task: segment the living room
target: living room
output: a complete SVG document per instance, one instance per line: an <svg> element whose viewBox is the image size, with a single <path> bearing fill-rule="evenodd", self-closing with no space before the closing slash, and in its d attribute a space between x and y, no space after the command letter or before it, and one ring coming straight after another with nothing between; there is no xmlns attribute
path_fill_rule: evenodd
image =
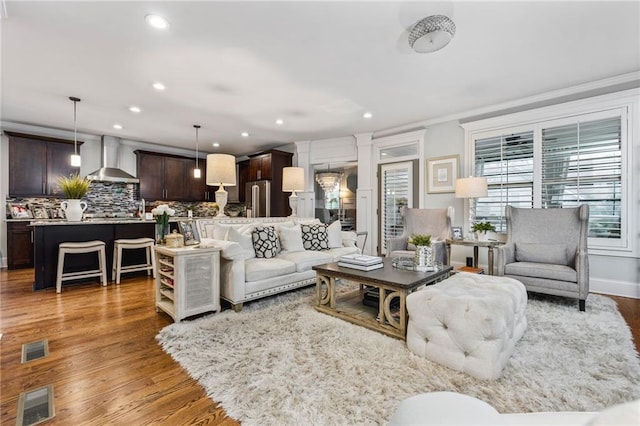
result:
<svg viewBox="0 0 640 426"><path fill-rule="evenodd" d="M3 56L0 196L9 199L8 131L82 141L80 174L85 175L102 166L102 135L115 135L121 142L117 160L119 168L137 177L136 149L204 159L207 153L229 153L241 161L262 150L277 149L293 154L293 165L305 169L306 190L299 192L298 217L314 217L319 199L313 185L318 172L356 164L357 185L352 190L355 230L368 232L364 253L385 255L385 218L377 213L385 195L378 174L397 164L411 166L412 208L454 208L453 224L468 235L470 203L476 201L478 218L489 210L488 200L456 198L453 189L435 190L433 165L450 163L456 179L478 174L475 144L493 137L532 132L535 145L542 139L541 130L564 124L568 117L584 116L586 121L600 120L604 112L615 111L620 120L620 176L612 203L617 227L613 237L590 240L590 292L640 300L640 255L639 126L640 48L638 38L638 2L487 3L477 2L284 3L207 3L182 5L178 2L98 4L89 3L22 5L8 0L2 16ZM449 15L456 24L449 43L434 53L417 53L406 43L412 24L430 15ZM171 25L165 33L143 27L146 14L165 12ZM456 245L451 252L453 266L463 266L472 250ZM532 179L532 206L542 206L542 181ZM0 239L3 266L7 265L7 221L3 220ZM3 291L16 279L28 281L30 277L2 270ZM167 84L164 91L147 88L156 79ZM97 23L102 15L107 22L121 22L126 31L118 31L113 24ZM488 267L487 251L480 250L479 264ZM43 303L44 293L32 293L33 303ZM127 107L140 103L142 112L129 112ZM3 202L0 213L3 219L10 213ZM77 96L83 100L72 104L68 96ZM193 124L202 125L195 137ZM534 164L539 168L542 160L535 156ZM91 288L81 288L89 298ZM161 360L170 369L180 368ZM499 200L502 210L509 201ZM5 327L3 343L10 333ZM184 34L187 21L191 32Z"/></svg>

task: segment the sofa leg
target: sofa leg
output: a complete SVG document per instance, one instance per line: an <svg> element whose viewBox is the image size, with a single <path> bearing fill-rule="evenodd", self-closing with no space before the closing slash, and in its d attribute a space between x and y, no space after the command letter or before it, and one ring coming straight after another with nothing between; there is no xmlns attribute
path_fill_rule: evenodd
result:
<svg viewBox="0 0 640 426"><path fill-rule="evenodd" d="M231 304L232 308L235 312L240 312L242 310L243 304L244 303L240 303L236 304Z"/></svg>
<svg viewBox="0 0 640 426"><path fill-rule="evenodd" d="M586 300L579 300L579 310L583 312L586 310Z"/></svg>

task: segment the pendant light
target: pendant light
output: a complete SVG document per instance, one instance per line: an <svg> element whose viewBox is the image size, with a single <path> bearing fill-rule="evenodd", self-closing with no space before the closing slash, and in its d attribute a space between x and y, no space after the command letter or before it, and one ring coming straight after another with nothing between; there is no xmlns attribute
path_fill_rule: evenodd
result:
<svg viewBox="0 0 640 426"><path fill-rule="evenodd" d="M81 167L81 158L78 153L77 146L77 102L81 102L81 99L76 97L68 97L74 104L74 153L71 157L71 167Z"/></svg>
<svg viewBox="0 0 640 426"><path fill-rule="evenodd" d="M197 125L192 126L196 129L196 166L194 170L194 178L199 179L201 178L201 170L199 169L198 146L199 148L198 135L199 128L202 126L198 125Z"/></svg>

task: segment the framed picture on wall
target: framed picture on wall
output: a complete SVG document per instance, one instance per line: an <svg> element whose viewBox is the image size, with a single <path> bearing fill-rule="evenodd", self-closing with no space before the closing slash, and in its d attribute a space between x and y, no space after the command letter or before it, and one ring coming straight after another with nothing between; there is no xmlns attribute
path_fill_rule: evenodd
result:
<svg viewBox="0 0 640 426"><path fill-rule="evenodd" d="M455 182L458 176L459 162L459 155L453 155L451 156L427 159L427 193L450 193L455 191Z"/></svg>

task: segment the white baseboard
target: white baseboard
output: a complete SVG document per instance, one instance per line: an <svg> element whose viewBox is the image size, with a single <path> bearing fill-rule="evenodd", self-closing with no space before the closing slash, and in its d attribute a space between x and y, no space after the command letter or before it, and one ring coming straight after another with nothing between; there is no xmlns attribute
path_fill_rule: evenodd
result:
<svg viewBox="0 0 640 426"><path fill-rule="evenodd" d="M6 255L5 257L0 257L0 268L7 268L8 262Z"/></svg>
<svg viewBox="0 0 640 426"><path fill-rule="evenodd" d="M589 290L590 292L606 294L610 295L640 299L640 284L623 281L618 281L590 278Z"/></svg>

